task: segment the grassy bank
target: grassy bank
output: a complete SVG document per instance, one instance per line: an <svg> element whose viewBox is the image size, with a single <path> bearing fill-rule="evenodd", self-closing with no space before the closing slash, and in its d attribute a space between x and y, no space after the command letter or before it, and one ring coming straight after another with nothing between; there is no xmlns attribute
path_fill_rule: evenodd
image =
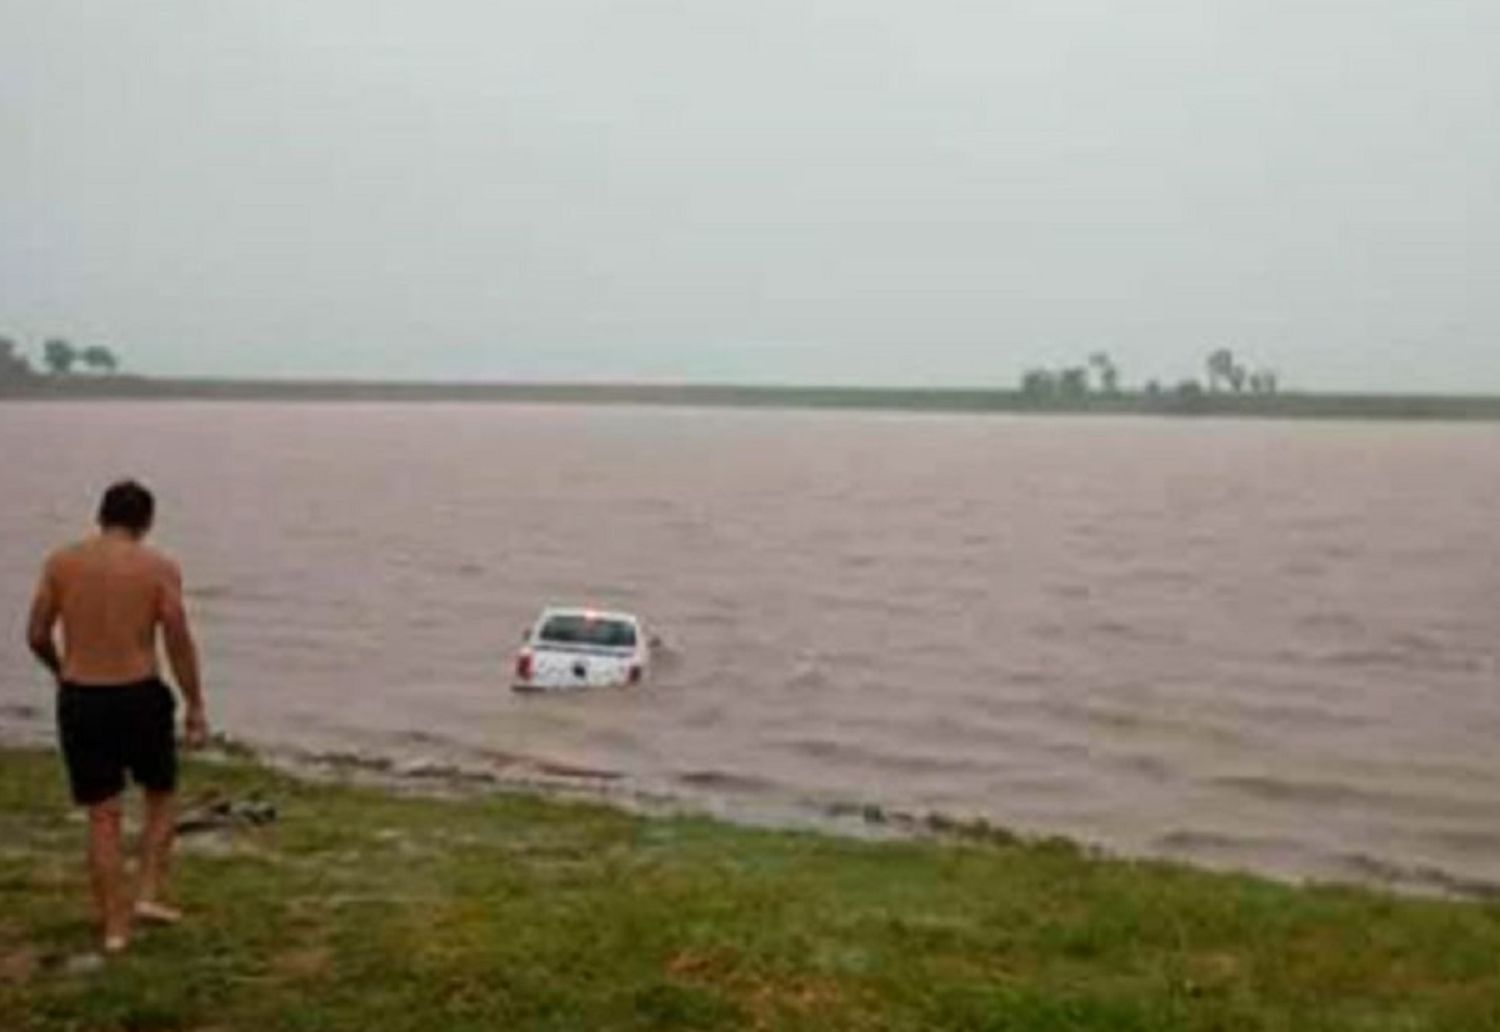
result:
<svg viewBox="0 0 1500 1032"><path fill-rule="evenodd" d="M1240 418L1471 421L1500 421L1500 396L1388 395L1287 392L1269 396L1221 392L1192 394L1128 392L1070 397L1039 397L1004 388L893 388L638 384L534 383L242 380L76 376L0 381L0 400L121 400L334 402L340 401L522 403L985 413L1096 415L1209 416Z"/></svg>
<svg viewBox="0 0 1500 1032"><path fill-rule="evenodd" d="M144 931L127 956L90 972L67 960L89 947L78 821L65 805L56 758L35 752L0 752L0 1030L291 1029L1083 1029L1138 1030L1500 1029L1500 907L1406 899L1347 889L1303 889L1167 865L1094 859L1065 844L875 843L730 827L699 819L642 819L605 808L516 796L443 800L300 782L248 763L192 765L185 794L260 795L280 808L275 825L184 837L179 889L192 920L177 929Z"/></svg>

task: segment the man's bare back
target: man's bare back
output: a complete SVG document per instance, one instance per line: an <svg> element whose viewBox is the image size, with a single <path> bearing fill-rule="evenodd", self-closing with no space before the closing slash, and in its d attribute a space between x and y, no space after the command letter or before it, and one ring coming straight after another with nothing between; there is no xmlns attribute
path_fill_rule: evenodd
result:
<svg viewBox="0 0 1500 1032"><path fill-rule="evenodd" d="M76 684L104 686L134 683L157 675L156 633L159 626L165 629L179 623L182 610L180 574L175 564L160 552L125 536L102 533L54 553L46 563L43 576L56 608L63 635L62 680Z"/></svg>

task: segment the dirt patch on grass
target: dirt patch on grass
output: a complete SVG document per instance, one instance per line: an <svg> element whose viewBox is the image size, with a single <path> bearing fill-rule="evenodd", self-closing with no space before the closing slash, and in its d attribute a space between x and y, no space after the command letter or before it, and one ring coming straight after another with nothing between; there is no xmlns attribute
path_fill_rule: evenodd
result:
<svg viewBox="0 0 1500 1032"><path fill-rule="evenodd" d="M272 967L277 974L296 979L313 979L322 977L332 971L333 957L331 952L326 946L318 945L284 951L273 958Z"/></svg>
<svg viewBox="0 0 1500 1032"><path fill-rule="evenodd" d="M768 1029L778 1027L786 1016L793 1015L802 1020L814 1019L821 1015L847 1015L850 1009L845 987L826 977L799 975L784 979L773 979L769 977L747 979L730 988L731 998L736 1000L750 1016L756 1029Z"/></svg>
<svg viewBox="0 0 1500 1032"><path fill-rule="evenodd" d="M40 961L34 950L25 946L0 945L0 984L23 986L30 982L40 968Z"/></svg>
<svg viewBox="0 0 1500 1032"><path fill-rule="evenodd" d="M691 981L712 981L726 979L739 967L740 959L738 952L728 948L711 948L700 950L685 950L671 957L665 964L666 973L676 979Z"/></svg>
<svg viewBox="0 0 1500 1032"><path fill-rule="evenodd" d="M771 973L748 970L741 955L733 949L723 947L680 952L665 963L666 972L673 980L682 984L717 990L731 1000L748 1015L754 1029L775 1028L788 1013L805 1020L821 1014L845 1013L849 1005L847 988L832 978L801 973L781 977Z"/></svg>

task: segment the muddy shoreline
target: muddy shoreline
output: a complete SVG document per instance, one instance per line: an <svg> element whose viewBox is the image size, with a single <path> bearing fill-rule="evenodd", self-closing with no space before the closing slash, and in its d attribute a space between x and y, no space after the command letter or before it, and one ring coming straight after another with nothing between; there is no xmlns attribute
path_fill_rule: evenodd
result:
<svg viewBox="0 0 1500 1032"><path fill-rule="evenodd" d="M1352 884L1413 895L1487 902L1500 901L1500 883L1460 877L1435 866L1404 866L1365 856L1350 858L1351 877L1336 879L1304 878L1252 870L1242 865L1205 863L1191 856L1123 853L1065 835L1021 833L981 817L963 817L935 811L914 812L873 801L845 800L754 806L725 802L716 806L707 799L647 789L618 772L495 753L486 763L461 763L422 757L399 758L371 751L321 750L256 745L217 732L208 748L193 755L204 762L258 764L312 783L350 785L414 797L460 799L502 794L601 804L643 817L708 819L741 826L815 832L867 840L907 840L999 845L1038 844L1103 859L1170 861L1204 869L1256 875L1291 884ZM54 748L56 743L37 736L8 736L0 725L0 748Z"/></svg>

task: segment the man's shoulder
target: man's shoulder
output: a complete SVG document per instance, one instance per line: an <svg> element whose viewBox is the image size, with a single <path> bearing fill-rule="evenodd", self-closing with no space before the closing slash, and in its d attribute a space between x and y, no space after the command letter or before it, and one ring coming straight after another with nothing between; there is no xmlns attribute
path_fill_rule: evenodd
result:
<svg viewBox="0 0 1500 1032"><path fill-rule="evenodd" d="M57 572L77 562L85 554L89 541L84 539L70 542L57 547L47 555L43 565L45 570L49 572Z"/></svg>
<svg viewBox="0 0 1500 1032"><path fill-rule="evenodd" d="M168 553L153 546L143 543L139 545L141 559L146 563L162 574L174 577L180 577L180 567L177 561Z"/></svg>

